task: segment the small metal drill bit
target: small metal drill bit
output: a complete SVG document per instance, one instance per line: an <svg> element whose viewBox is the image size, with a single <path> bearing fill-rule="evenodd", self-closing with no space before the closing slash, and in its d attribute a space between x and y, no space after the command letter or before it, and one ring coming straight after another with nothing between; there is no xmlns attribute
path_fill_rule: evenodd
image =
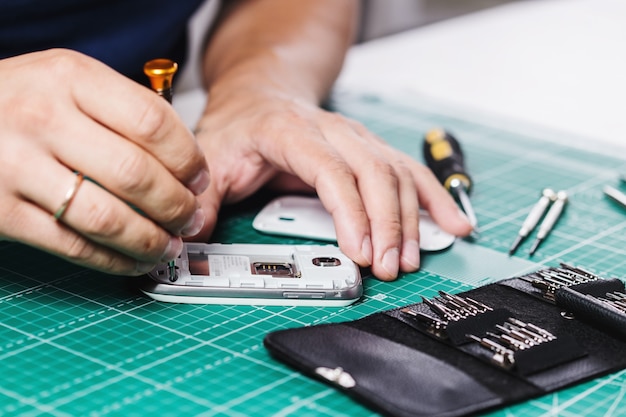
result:
<svg viewBox="0 0 626 417"><path fill-rule="evenodd" d="M508 369L514 366L515 362L514 355L514 351L494 341L487 338L481 338L471 334L467 334L466 337L476 342L481 346L494 352L494 354L491 359L496 364L504 368Z"/></svg>
<svg viewBox="0 0 626 417"><path fill-rule="evenodd" d="M419 311L415 311L407 307L402 309L400 311L413 317L432 328L437 330L441 330L445 329L448 323L447 321L441 320L434 317L428 315Z"/></svg>
<svg viewBox="0 0 626 417"><path fill-rule="evenodd" d="M537 236L528 254L533 255L540 244L550 232L553 228L556 222L562 213L568 198L566 191L559 191L557 194L556 200L551 207L539 228Z"/></svg>
<svg viewBox="0 0 626 417"><path fill-rule="evenodd" d="M441 290L438 290L439 294L445 299L452 303L459 306L461 310L462 310L473 316L479 313L484 312L475 306L467 302L466 300L459 296L451 294Z"/></svg>
<svg viewBox="0 0 626 417"><path fill-rule="evenodd" d="M469 297L465 297L464 300L469 303L473 305L477 308L482 312L493 311L493 308L485 304L475 300Z"/></svg>
<svg viewBox="0 0 626 417"><path fill-rule="evenodd" d="M529 348L530 346L505 334L498 334L491 332L486 332L486 335L493 338L497 340L505 343L514 350L523 350Z"/></svg>
<svg viewBox="0 0 626 417"><path fill-rule="evenodd" d="M505 323L505 327L507 327L513 330L515 330L529 337L534 341L538 343L542 343L548 341L548 339L542 335L537 332L533 331L527 327L523 327L519 326L509 323Z"/></svg>
<svg viewBox="0 0 626 417"><path fill-rule="evenodd" d="M563 271L567 271L568 274L573 274L581 278L583 282L594 281L601 278L599 276L583 269L579 267L575 267L568 264L562 263L560 264Z"/></svg>
<svg viewBox="0 0 626 417"><path fill-rule="evenodd" d="M556 339L556 336L547 330L531 323L525 322L512 317L510 317L506 320L511 323L520 327L530 329L539 334L548 341Z"/></svg>
<svg viewBox="0 0 626 417"><path fill-rule="evenodd" d="M450 321L456 321L464 318L462 315L438 302L422 297L423 302L428 306L438 315L445 320Z"/></svg>
<svg viewBox="0 0 626 417"><path fill-rule="evenodd" d="M536 226L548 207L550 203L556 199L556 193L550 188L543 189L542 195L538 201L533 207L522 225L514 242L509 251L509 255L513 255L519 246L528 235Z"/></svg>
<svg viewBox="0 0 626 417"><path fill-rule="evenodd" d="M495 328L521 342L527 345L532 346L539 344L528 336L524 334L518 330L505 326L501 325L495 325Z"/></svg>

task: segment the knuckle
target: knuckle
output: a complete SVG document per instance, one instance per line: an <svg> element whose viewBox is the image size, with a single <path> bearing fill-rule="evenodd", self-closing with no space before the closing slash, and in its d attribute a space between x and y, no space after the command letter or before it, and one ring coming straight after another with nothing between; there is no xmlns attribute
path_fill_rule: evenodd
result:
<svg viewBox="0 0 626 417"><path fill-rule="evenodd" d="M138 110L139 114L134 133L138 139L148 144L160 140L158 139L164 135L158 135L165 127L167 118L165 105L167 104L165 100L159 99L151 99L142 102L142 108ZM158 98L156 94L154 98Z"/></svg>
<svg viewBox="0 0 626 417"><path fill-rule="evenodd" d="M265 115L265 117L258 118L255 124L253 131L259 132L259 134L265 137L284 137L284 130L285 126L289 126L290 130L305 128L307 121L300 113L293 109L289 108L281 112L273 112ZM288 139L292 137L292 135L288 135Z"/></svg>
<svg viewBox="0 0 626 417"><path fill-rule="evenodd" d="M30 224L25 207L20 201L13 196L9 195L8 198L5 194L5 197L0 205L0 218L5 219L0 225L0 242L5 237L12 239L21 235L19 233L29 229Z"/></svg>
<svg viewBox="0 0 626 417"><path fill-rule="evenodd" d="M195 203L189 204L187 198L175 198L176 203L168 204L162 208L159 214L162 224L169 225L168 228L178 233L180 229L184 226L191 217L195 209Z"/></svg>
<svg viewBox="0 0 626 417"><path fill-rule="evenodd" d="M77 52L63 49L52 49L40 53L39 66L31 70L30 76L34 79L40 78L42 69L45 73L45 79L50 81L42 87L42 82L32 82L28 84L23 84L21 88L11 93L11 100L3 101L2 112L11 116L5 119L14 126L18 126L21 131L28 132L55 131L62 127L66 121L62 114L65 105L61 99L55 100L51 99L51 94L57 94L57 99L71 89L65 87L71 85L73 79L80 73L88 72L91 59ZM59 84L64 89L58 89Z"/></svg>
<svg viewBox="0 0 626 417"><path fill-rule="evenodd" d="M394 240L399 240L402 234L402 223L399 215L395 215L385 221L384 225L387 235L394 238Z"/></svg>
<svg viewBox="0 0 626 417"><path fill-rule="evenodd" d="M141 240L141 247L142 253L146 260L155 261L159 261L159 260L166 248L167 244L167 240L163 239L163 236L158 232L156 228L152 228L144 233L145 234Z"/></svg>
<svg viewBox="0 0 626 417"><path fill-rule="evenodd" d="M351 119L346 118L343 114L335 112L326 112L324 115L324 123L328 124L332 127L343 126L347 126L351 128L356 132L360 134L360 129L357 128L358 122L350 120Z"/></svg>
<svg viewBox="0 0 626 417"><path fill-rule="evenodd" d="M401 178L411 178L412 176L411 170L404 161L400 160L399 160L394 163L394 169L397 173L397 175Z"/></svg>
<svg viewBox="0 0 626 417"><path fill-rule="evenodd" d="M336 183L339 181L345 181L349 177L354 177L354 174L346 162L340 158L335 156L329 156L325 162L323 167L320 169L315 177L313 184L316 189L323 186L327 183Z"/></svg>
<svg viewBox="0 0 626 417"><path fill-rule="evenodd" d="M189 142L181 143L178 149L178 154L176 159L172 158L170 170L174 175L185 183L193 179L193 176L197 174L199 170L206 167L206 160L201 150L191 139Z"/></svg>
<svg viewBox="0 0 626 417"><path fill-rule="evenodd" d="M345 124L346 122L346 118L342 115L340 113L334 112L327 112L326 114L325 112L325 117L328 123L335 125L338 124Z"/></svg>
<svg viewBox="0 0 626 417"><path fill-rule="evenodd" d="M11 115L9 119L14 126L18 126L20 130L25 128L29 132L36 132L53 130L53 125L57 119L54 115L55 111L54 106L51 106L49 102L45 97L30 95L23 95L15 97L10 108L6 109Z"/></svg>
<svg viewBox="0 0 626 417"><path fill-rule="evenodd" d="M55 79L60 80L68 80L76 74L89 69L85 68L89 65L89 58L78 52L66 49L54 49L48 51L46 64L48 73Z"/></svg>
<svg viewBox="0 0 626 417"><path fill-rule="evenodd" d="M385 160L378 157L374 157L370 162L370 166L368 170L372 172L376 173L377 176L382 176L393 185L397 186L398 179L394 167Z"/></svg>
<svg viewBox="0 0 626 417"><path fill-rule="evenodd" d="M122 218L111 205L99 204L101 205L92 205L86 213L86 218L84 222L83 228L86 235L97 237L101 239L120 235L124 228L123 216Z"/></svg>
<svg viewBox="0 0 626 417"><path fill-rule="evenodd" d="M95 247L85 238L77 234L71 233L73 234L66 235L65 241L63 246L65 249L65 257L73 263L84 264L91 264L95 254Z"/></svg>
<svg viewBox="0 0 626 417"><path fill-rule="evenodd" d="M117 186L126 193L132 194L144 191L150 186L150 180L151 176L149 174L151 165L150 157L145 152L139 151L133 151L119 158L116 169L114 169Z"/></svg>

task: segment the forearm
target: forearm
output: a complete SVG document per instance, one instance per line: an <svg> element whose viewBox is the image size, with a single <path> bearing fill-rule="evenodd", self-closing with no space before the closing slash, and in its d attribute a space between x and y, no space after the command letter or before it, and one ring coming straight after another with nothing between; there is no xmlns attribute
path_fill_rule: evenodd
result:
<svg viewBox="0 0 626 417"><path fill-rule="evenodd" d="M208 45L204 61L204 77L211 98L227 97L237 91L243 91L285 95L317 104L324 98L340 70L346 50L353 41L357 25L358 5L357 0L238 0L225 3L226 9L220 19Z"/></svg>

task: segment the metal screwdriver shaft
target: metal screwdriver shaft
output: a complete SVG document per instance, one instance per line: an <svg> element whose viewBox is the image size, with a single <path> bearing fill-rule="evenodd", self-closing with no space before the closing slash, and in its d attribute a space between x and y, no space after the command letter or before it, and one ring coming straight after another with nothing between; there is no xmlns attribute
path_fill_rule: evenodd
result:
<svg viewBox="0 0 626 417"><path fill-rule="evenodd" d="M165 99L170 103L172 103L173 93L172 83L174 75L178 69L178 64L172 60L160 58L148 61L144 65L144 72L149 78L152 88L157 94ZM168 262L168 274L169 280L173 282L178 279L177 268L174 260Z"/></svg>
<svg viewBox="0 0 626 417"><path fill-rule="evenodd" d="M547 188L543 190L542 195L537 203L533 207L522 225L514 242L509 251L509 255L513 255L519 246L533 229L534 229L547 209L550 203L556 199L556 193L551 189Z"/></svg>
<svg viewBox="0 0 626 417"><path fill-rule="evenodd" d="M556 222L562 213L568 198L566 191L559 191L557 194L556 199L539 228L537 236L530 250L530 255L533 255L538 247L553 228Z"/></svg>
<svg viewBox="0 0 626 417"><path fill-rule="evenodd" d="M611 198L615 201L620 204L625 208L626 208L626 194L622 193L622 192L615 188L607 185L607 186L603 187L603 190L604 194Z"/></svg>

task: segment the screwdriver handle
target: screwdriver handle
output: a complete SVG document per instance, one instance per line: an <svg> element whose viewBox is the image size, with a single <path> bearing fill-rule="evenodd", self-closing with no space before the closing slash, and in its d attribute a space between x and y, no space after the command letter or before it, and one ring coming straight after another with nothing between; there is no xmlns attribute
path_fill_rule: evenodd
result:
<svg viewBox="0 0 626 417"><path fill-rule="evenodd" d="M149 78L152 88L156 93L164 98L171 103L173 97L172 83L174 75L178 69L178 63L168 59L159 58L148 61L144 65L144 72Z"/></svg>
<svg viewBox="0 0 626 417"><path fill-rule="evenodd" d="M566 191L558 191L556 199L543 221L539 228L537 236L538 239L544 239L553 228L556 222L560 216L564 208L568 198Z"/></svg>
<svg viewBox="0 0 626 417"><path fill-rule="evenodd" d="M520 236L526 237L536 226L548 207L550 203L556 200L557 194L551 189L547 188L543 190L542 195L538 202L534 205L524 222L519 232Z"/></svg>
<svg viewBox="0 0 626 417"><path fill-rule="evenodd" d="M452 134L442 129L436 128L428 131L424 137L423 152L426 163L439 181L443 184L446 189L450 190L452 181L458 179L469 193L472 186L472 181L465 169L464 156L459 143Z"/></svg>

